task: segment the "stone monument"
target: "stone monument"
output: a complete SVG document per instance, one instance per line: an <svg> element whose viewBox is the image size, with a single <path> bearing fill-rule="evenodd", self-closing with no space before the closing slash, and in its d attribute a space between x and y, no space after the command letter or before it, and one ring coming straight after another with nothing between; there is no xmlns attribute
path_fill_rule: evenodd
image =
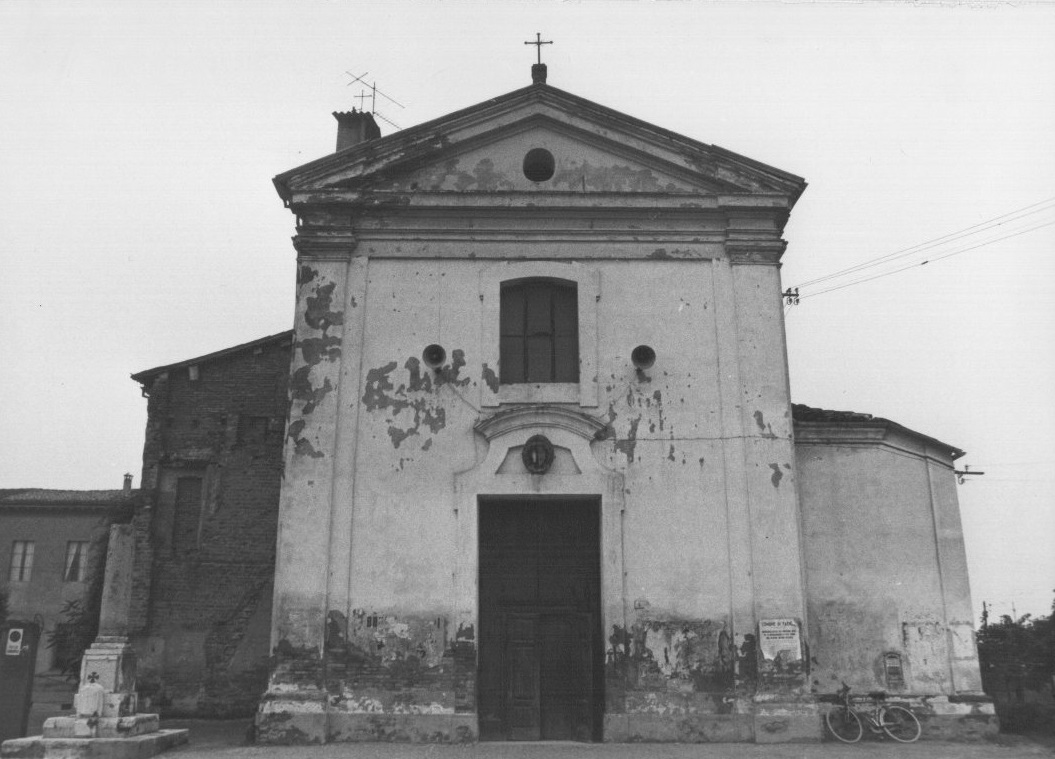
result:
<svg viewBox="0 0 1055 759"><path fill-rule="evenodd" d="M131 524L111 525L106 562L98 635L82 659L79 690L74 699L75 712L72 716L51 717L44 722L43 735L7 741L0 747L0 757L93 757L147 757L188 741L188 730L160 730L158 715L137 713L135 653L128 640L135 541Z"/></svg>

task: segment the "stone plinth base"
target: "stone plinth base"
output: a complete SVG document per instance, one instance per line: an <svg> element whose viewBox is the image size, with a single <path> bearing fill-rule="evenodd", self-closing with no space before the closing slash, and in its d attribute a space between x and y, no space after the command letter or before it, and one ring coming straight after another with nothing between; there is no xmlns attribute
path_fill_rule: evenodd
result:
<svg viewBox="0 0 1055 759"><path fill-rule="evenodd" d="M322 744L327 742L328 728L327 712L325 702L318 700L282 700L263 701L255 718L255 739L257 743L277 745L299 745Z"/></svg>
<svg viewBox="0 0 1055 759"><path fill-rule="evenodd" d="M699 743L749 742L753 740L753 720L750 714L685 714L674 717L655 714L605 714L603 737L605 743L652 742Z"/></svg>
<svg viewBox="0 0 1055 759"><path fill-rule="evenodd" d="M328 716L329 728L327 742L398 742L421 743L463 743L474 742L478 739L476 714L380 714L333 711Z"/></svg>
<svg viewBox="0 0 1055 759"><path fill-rule="evenodd" d="M477 714L396 714L351 712L327 707L317 702L280 701L265 701L256 717L256 742L261 744L284 745L304 745L343 742L463 743L477 741Z"/></svg>
<svg viewBox="0 0 1055 759"><path fill-rule="evenodd" d="M155 714L139 714L125 717L113 717L89 718L69 716L55 717L46 720L43 727L43 738L123 738L147 734L158 731L159 727L159 716Z"/></svg>
<svg viewBox="0 0 1055 759"><path fill-rule="evenodd" d="M921 740L936 740L973 742L993 739L999 733L999 723L992 700L986 695L973 696L925 697L918 699L906 699L903 703L911 708L919 719L922 727ZM888 702L899 703L897 698L889 698Z"/></svg>
<svg viewBox="0 0 1055 759"><path fill-rule="evenodd" d="M754 743L816 742L822 740L823 732L823 716L815 701L794 701L790 702L766 701L755 703L753 707L754 735Z"/></svg>
<svg viewBox="0 0 1055 759"><path fill-rule="evenodd" d="M188 729L161 730L147 734L124 738L48 738L37 736L5 741L0 748L0 759L82 759L105 757L109 759L145 759L188 741Z"/></svg>
<svg viewBox="0 0 1055 759"><path fill-rule="evenodd" d="M741 699L729 714L689 714L609 713L604 716L603 740L607 743L665 742L676 743L699 743L744 742L769 743L816 742L826 739L823 716L831 704L819 704L809 699L791 701ZM457 743L479 740L476 713L434 714L404 714L348 712L319 700L276 699L263 702L256 718L258 744L293 745L356 742ZM983 741L995 736L999 728L993 705L986 697L891 697L888 702L908 705L918 717L923 727L922 740Z"/></svg>

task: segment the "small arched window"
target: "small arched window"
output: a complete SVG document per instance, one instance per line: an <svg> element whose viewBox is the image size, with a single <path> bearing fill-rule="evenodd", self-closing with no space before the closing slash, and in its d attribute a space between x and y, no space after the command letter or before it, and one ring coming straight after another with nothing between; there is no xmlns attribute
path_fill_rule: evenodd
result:
<svg viewBox="0 0 1055 759"><path fill-rule="evenodd" d="M503 284L501 291L500 330L500 384L535 383L574 383L579 381L579 338L577 288L575 283L561 280L531 279Z"/></svg>
<svg viewBox="0 0 1055 759"><path fill-rule="evenodd" d="M899 653L891 652L887 652L883 658L886 683L886 687L891 690L900 690L905 687L905 683L902 657Z"/></svg>

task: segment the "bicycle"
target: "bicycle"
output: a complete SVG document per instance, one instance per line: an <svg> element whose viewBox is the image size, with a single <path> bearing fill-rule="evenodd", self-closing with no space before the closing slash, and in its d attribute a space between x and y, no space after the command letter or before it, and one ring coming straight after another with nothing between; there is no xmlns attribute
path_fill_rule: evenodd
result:
<svg viewBox="0 0 1055 759"><path fill-rule="evenodd" d="M872 733L884 734L899 742L908 743L916 741L921 735L921 726L916 716L907 707L885 704L886 693L882 692L869 693L874 705L871 712L855 709L850 694L850 687L843 682L843 687L835 693L839 703L825 714L825 721L829 731L838 740L847 743L855 743L860 740L863 734L862 716Z"/></svg>

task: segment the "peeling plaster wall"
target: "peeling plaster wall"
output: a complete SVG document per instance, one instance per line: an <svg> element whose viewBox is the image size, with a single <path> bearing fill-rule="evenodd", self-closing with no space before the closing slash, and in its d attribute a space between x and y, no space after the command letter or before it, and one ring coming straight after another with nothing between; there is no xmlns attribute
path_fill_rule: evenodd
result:
<svg viewBox="0 0 1055 759"><path fill-rule="evenodd" d="M473 469L488 450L472 426L490 412L483 400L489 380L481 339L488 310L479 289L481 264L474 259L399 260L396 243L372 243L378 257L354 260L355 278L342 279L341 263L302 282L298 310L298 343L335 334L334 324L324 336L305 319L309 297L320 285L345 294L342 350L309 361L302 348L294 360L294 384L281 517L274 645L279 663L272 673L272 709L291 692L326 701L330 729L349 740L369 733L365 715L467 715L475 712L475 609L454 604L458 518L453 486L455 473ZM755 687L754 650L744 645L760 616L802 617L787 391L782 344L763 326L737 341L738 319L730 301L747 298L743 310L779 311L776 268L756 266L742 276L726 261L651 260L593 262L602 289L597 307L597 405L580 409L607 424L606 439L593 443L591 456L625 482L622 531L625 589L603 605L626 611L606 620L609 714L640 716L639 728L657 736L654 720L679 715L679 734L700 730L699 715L728 715L735 710L737 661L744 659L744 688ZM752 597L732 599L729 521L748 536L758 529L727 497L747 481L756 500L779 512L760 539L771 556L755 560L780 583L763 608ZM654 368L639 373L628 360L631 349L644 342L660 356ZM448 362L436 373L421 362L421 350L432 342L446 347ZM714 292L732 284L738 291L720 303ZM496 480L479 492L508 492ZM585 462L567 464L570 479ZM298 397L298 372L309 377ZM322 587L328 587L329 604L323 609ZM746 608L734 625L733 608Z"/></svg>
<svg viewBox="0 0 1055 759"><path fill-rule="evenodd" d="M688 193L695 188L684 176L674 176L642 165L640 157L618 159L600 149L583 145L581 141L554 132L550 129L534 128L521 133L517 141L504 150L496 150L493 145L481 150L471 150L389 183L378 183L374 189L413 191L519 191L546 190L610 192L647 192ZM543 186L528 180L522 170L523 152L520 146L526 142L549 150L558 158L554 176L551 182Z"/></svg>
<svg viewBox="0 0 1055 759"><path fill-rule="evenodd" d="M800 431L797 451L805 545L813 687L819 693L832 693L844 680L857 692L876 690L952 698L981 693L981 689L952 465L949 455L907 436L890 433L882 440L841 441L824 438L824 433L804 426ZM903 685L889 679L882 659L886 653L902 657Z"/></svg>
<svg viewBox="0 0 1055 759"><path fill-rule="evenodd" d="M780 293L781 230L804 183L796 177L618 115L556 90L535 87L454 115L439 128L429 124L358 146L278 176L275 185L298 218L296 244L300 265L290 410L280 511L270 686L256 722L263 740L276 743L374 739L459 740L475 736L477 496L599 497L601 506L601 592L606 668L606 740L696 740L751 736L752 695L796 702L807 695L802 671L778 678L758 662L754 639L761 618L805 623L789 398ZM500 284L521 277L553 277L575 282L579 293L579 382L501 387L497 381ZM560 450L558 467L544 475L529 475L515 454L531 434L546 434ZM531 147L551 151L556 167L551 180L527 179L522 162ZM639 344L651 345L660 357L651 369L635 370L629 354ZM436 372L422 365L422 349L433 342L446 348L448 362ZM534 412L512 421L502 415L526 406ZM787 718L770 732L794 733Z"/></svg>

